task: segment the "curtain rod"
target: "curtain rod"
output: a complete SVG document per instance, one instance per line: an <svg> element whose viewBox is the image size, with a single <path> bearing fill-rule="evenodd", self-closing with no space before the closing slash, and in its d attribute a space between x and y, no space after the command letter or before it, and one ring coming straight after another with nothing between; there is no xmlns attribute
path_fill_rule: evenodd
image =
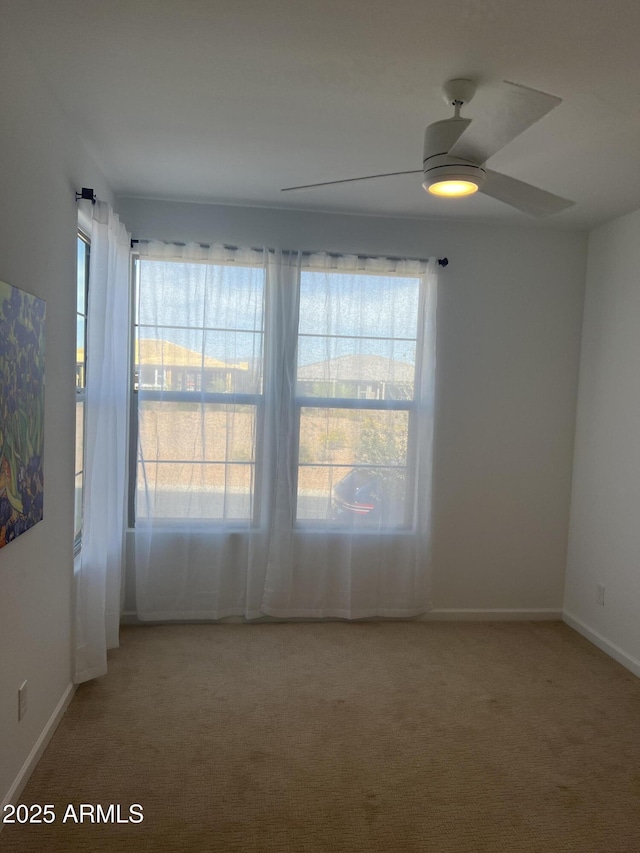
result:
<svg viewBox="0 0 640 853"><path fill-rule="evenodd" d="M91 201L92 205L95 205L97 200L96 195L93 188L81 187L81 193L75 192L75 198L76 202L80 200L87 200Z"/></svg>
<svg viewBox="0 0 640 853"><path fill-rule="evenodd" d="M421 258L406 258L398 256L383 256L354 253L359 259L368 260L382 259L392 261L409 260L427 263L427 259ZM325 254L330 257L336 258L345 257L345 253L325 252L321 252L304 250L299 253L303 256L310 256L314 254ZM142 239L131 239L131 249L135 244L142 243L148 243L153 241ZM443 267L447 266L449 262L447 257L437 259L438 264ZM227 244L223 244L224 248L231 251L238 251L238 246ZM175 241L176 242L167 242L168 245L185 246L187 243ZM299 250L295 250L285 249L281 251L285 254L293 254ZM210 248L212 244L204 243L197 243L203 248ZM250 247L252 251L263 251L265 247ZM268 252L272 253L276 250L272 248L266 248Z"/></svg>
<svg viewBox="0 0 640 853"><path fill-rule="evenodd" d="M372 260L383 259L391 261L409 260L426 263L428 259L420 258L405 258L397 256L382 256L362 254L357 254L358 258L364 260ZM88 188L82 187L80 193L75 193L76 201L83 200L90 200L94 206L96 202L96 197L93 188ZM345 253L322 252L330 257L337 258L344 257ZM438 264L443 267L448 266L448 257L436 259ZM321 253L320 252L302 250L302 256L308 256ZM131 248L136 244L142 242L151 242L147 240L131 239ZM224 244L224 248L235 252L239 247L232 245ZM290 254L299 251L286 249L281 251L285 254ZM198 244L203 248L210 248L212 244L202 243ZM264 251L263 247L250 247L254 251ZM185 243L176 241L172 245L185 246ZM267 251L273 253L276 249L268 248Z"/></svg>

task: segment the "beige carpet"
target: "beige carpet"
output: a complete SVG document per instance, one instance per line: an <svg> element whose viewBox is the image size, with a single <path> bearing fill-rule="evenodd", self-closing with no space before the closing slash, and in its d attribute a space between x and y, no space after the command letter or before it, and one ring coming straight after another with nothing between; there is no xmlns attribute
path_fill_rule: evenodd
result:
<svg viewBox="0 0 640 853"><path fill-rule="evenodd" d="M0 836L0 849L8 851L263 851L563 851L617 853L640 851L640 681L561 623L332 623L306 624L160 626L123 629L121 648L111 654L109 675L81 687L21 798L23 803L54 803L57 820L49 826L7 826ZM62 824L67 804L121 804L121 818L128 817L131 803L143 805L142 824Z"/></svg>

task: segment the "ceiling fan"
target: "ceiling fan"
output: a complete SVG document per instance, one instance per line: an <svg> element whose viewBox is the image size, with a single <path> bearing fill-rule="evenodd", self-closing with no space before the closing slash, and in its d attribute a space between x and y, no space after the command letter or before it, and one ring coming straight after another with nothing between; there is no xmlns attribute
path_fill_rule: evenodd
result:
<svg viewBox="0 0 640 853"><path fill-rule="evenodd" d="M506 145L561 103L561 98L508 81L503 82L500 104L492 115L471 120L460 116L461 107L470 102L476 92L476 83L467 79L453 79L444 84L443 91L446 102L454 108L454 116L434 123L425 128L423 169L380 174L285 188L281 192L288 192L404 174L422 174L424 189L436 196L455 197L470 195L478 191L533 216L550 215L572 206L573 202L521 181L486 168L486 162Z"/></svg>

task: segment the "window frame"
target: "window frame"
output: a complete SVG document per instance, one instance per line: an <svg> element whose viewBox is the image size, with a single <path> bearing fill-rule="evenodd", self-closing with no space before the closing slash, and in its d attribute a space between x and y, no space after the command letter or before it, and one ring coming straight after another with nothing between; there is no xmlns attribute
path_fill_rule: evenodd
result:
<svg viewBox="0 0 640 853"><path fill-rule="evenodd" d="M361 398L357 396L348 398L305 395L299 394L297 377L294 401L296 442L293 472L296 500L293 528L302 531L323 531L338 533L347 529L350 534L389 534L394 535L414 532L416 527L415 485L416 475L415 461L417 457L416 424L419 408L416 390L420 387L422 360L425 342L424 334L420 335L418 322L415 338L408 339L416 344L413 398L405 400ZM301 463L299 456L301 412L303 408L345 409L355 411L406 411L408 417L406 466L388 466L406 469L404 521L401 525L384 527L376 525L358 527L354 525L346 527L338 522L333 524L330 519L298 519L298 486L300 467L337 467L332 465ZM323 270L315 268L308 271L353 276L361 275L369 277L416 279L418 286L418 318L424 306L426 284L424 276L390 272L364 271L349 271L344 273L337 269ZM386 467L373 464L353 464L352 468L375 468ZM295 341L311 333L299 333L299 323ZM400 340L391 337L384 340ZM296 376L299 366L296 362Z"/></svg>
<svg viewBox="0 0 640 853"><path fill-rule="evenodd" d="M254 478L251 516L246 518L184 518L150 517L157 529L171 529L188 523L191 528L215 528L227 531L252 529L260 526L261 514L261 489L264 467L262 463L265 409L267 364L266 278L263 285L263 329L254 332L262 335L262 390L260 394L239 392L223 392L188 390L143 389L145 400L151 401L193 403L201 405L246 405L255 407L255 432L254 457L252 462L232 462L231 464L253 466ZM136 525L136 500L139 464L139 378L136 374L136 344L138 340L138 298L140 283L140 260L139 252L132 252L131 260L132 266L131 287L132 311L131 357L129 453L129 500L128 507L129 527L134 529ZM163 259L167 263L182 263L245 268L260 268L260 265L246 262L197 260L175 261ZM215 331L213 327L202 327L202 332ZM222 462L201 464L229 464Z"/></svg>

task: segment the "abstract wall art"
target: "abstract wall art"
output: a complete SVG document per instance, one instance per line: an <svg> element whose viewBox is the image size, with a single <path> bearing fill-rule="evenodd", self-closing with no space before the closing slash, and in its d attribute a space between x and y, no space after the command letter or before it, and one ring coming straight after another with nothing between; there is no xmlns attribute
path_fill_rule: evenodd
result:
<svg viewBox="0 0 640 853"><path fill-rule="evenodd" d="M44 382L45 354L45 301L0 281L0 549L43 519Z"/></svg>

